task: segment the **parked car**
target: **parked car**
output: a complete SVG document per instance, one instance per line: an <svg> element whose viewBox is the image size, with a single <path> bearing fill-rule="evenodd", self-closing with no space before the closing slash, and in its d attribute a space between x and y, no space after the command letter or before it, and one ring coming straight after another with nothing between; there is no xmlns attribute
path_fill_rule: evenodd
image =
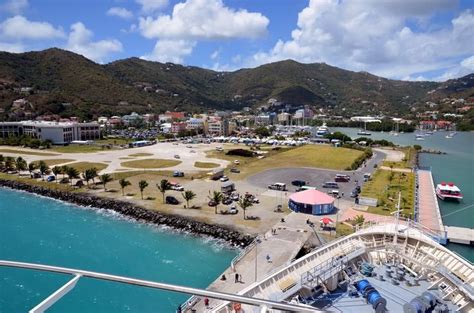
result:
<svg viewBox="0 0 474 313"><path fill-rule="evenodd" d="M255 197L252 199L252 201L253 203L258 204L260 203L259 199Z"/></svg>
<svg viewBox="0 0 474 313"><path fill-rule="evenodd" d="M180 159L180 156L178 155L174 155L174 158L179 159Z"/></svg>
<svg viewBox="0 0 474 313"><path fill-rule="evenodd" d="M229 196L228 198L224 198L222 201L222 204L227 205L231 204L233 202L231 198Z"/></svg>
<svg viewBox="0 0 474 313"><path fill-rule="evenodd" d="M336 183L337 182L348 182L350 181L350 177L349 175L337 174L334 179Z"/></svg>
<svg viewBox="0 0 474 313"><path fill-rule="evenodd" d="M238 160L234 160L234 164L239 165L240 163L240 161Z"/></svg>
<svg viewBox="0 0 474 313"><path fill-rule="evenodd" d="M32 173L31 174L31 178L37 179L35 178L41 178L41 174L38 172L34 172Z"/></svg>
<svg viewBox="0 0 474 313"><path fill-rule="evenodd" d="M48 176L46 180L48 181L46 182L51 182L56 180L55 176L53 175L49 175L51 176Z"/></svg>
<svg viewBox="0 0 474 313"><path fill-rule="evenodd" d="M359 193L361 192L361 188L358 184L354 189L355 190Z"/></svg>
<svg viewBox="0 0 474 313"><path fill-rule="evenodd" d="M237 168L231 168L230 172L235 173L240 173L240 170Z"/></svg>
<svg viewBox="0 0 474 313"><path fill-rule="evenodd" d="M165 201L166 199L166 204L169 204L176 205L180 203L174 196L166 196Z"/></svg>
<svg viewBox="0 0 474 313"><path fill-rule="evenodd" d="M196 151L194 150L190 150L190 153L196 153Z"/></svg>
<svg viewBox="0 0 474 313"><path fill-rule="evenodd" d="M354 198L358 197L359 193L360 192L356 189L353 189L351 192L350 197L353 198Z"/></svg>
<svg viewBox="0 0 474 313"><path fill-rule="evenodd" d="M290 183L294 186L301 187L307 185L307 183L303 180L294 180Z"/></svg>
<svg viewBox="0 0 474 313"><path fill-rule="evenodd" d="M239 195L238 193L235 193L231 194L231 199L234 201L238 201L239 199Z"/></svg>
<svg viewBox="0 0 474 313"><path fill-rule="evenodd" d="M208 206L213 207L217 205L217 203L215 201L211 200L208 202Z"/></svg>
<svg viewBox="0 0 474 313"><path fill-rule="evenodd" d="M335 182L326 182L321 186L324 188L339 188L339 185Z"/></svg>
<svg viewBox="0 0 474 313"><path fill-rule="evenodd" d="M188 148L194 148L190 145L185 146Z"/></svg>
<svg viewBox="0 0 474 313"><path fill-rule="evenodd" d="M230 179L226 176L222 176L220 179L221 182L225 182L229 180Z"/></svg>
<svg viewBox="0 0 474 313"><path fill-rule="evenodd" d="M184 177L184 172L180 171L174 171L173 173L173 177Z"/></svg>
<svg viewBox="0 0 474 313"><path fill-rule="evenodd" d="M273 183L275 184L268 185L268 189L275 190L285 191L286 189L286 184L282 183Z"/></svg>
<svg viewBox="0 0 474 313"><path fill-rule="evenodd" d="M184 187L178 184L173 185L171 186L171 190L180 191L184 191Z"/></svg>
<svg viewBox="0 0 474 313"><path fill-rule="evenodd" d="M335 189L328 191L328 194L334 197L339 198L340 198L340 195L339 190Z"/></svg>

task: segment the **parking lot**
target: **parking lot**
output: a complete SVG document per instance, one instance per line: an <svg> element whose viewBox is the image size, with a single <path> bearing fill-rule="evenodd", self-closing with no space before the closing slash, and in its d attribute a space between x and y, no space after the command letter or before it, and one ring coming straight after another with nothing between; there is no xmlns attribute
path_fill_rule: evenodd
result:
<svg viewBox="0 0 474 313"><path fill-rule="evenodd" d="M372 173L375 171L374 164L378 164L384 159L385 154L381 152L375 152L372 158L366 162L366 165L355 171L341 171L310 168L281 168L268 170L251 176L247 179L249 183L260 188L268 188L268 185L278 182L281 183L285 183L289 193L295 192L298 187L291 185L292 180L302 180L306 182L308 186L316 187L318 190L327 192L333 189L329 188L323 188L323 184L326 182L333 182L336 174L345 174L351 177L350 182L338 182L339 192L343 199L350 200L350 194L351 192L357 184L362 185L364 181L363 175L366 173Z"/></svg>

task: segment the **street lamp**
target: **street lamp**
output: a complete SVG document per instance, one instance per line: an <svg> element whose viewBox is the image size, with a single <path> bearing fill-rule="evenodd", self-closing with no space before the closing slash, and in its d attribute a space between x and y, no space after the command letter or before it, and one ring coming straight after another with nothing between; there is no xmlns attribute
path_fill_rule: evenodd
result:
<svg viewBox="0 0 474 313"><path fill-rule="evenodd" d="M256 250L255 255L255 283L257 280L257 276L258 264L257 260L258 256L258 244L262 243L261 242L260 238L258 236L255 240L255 252Z"/></svg>

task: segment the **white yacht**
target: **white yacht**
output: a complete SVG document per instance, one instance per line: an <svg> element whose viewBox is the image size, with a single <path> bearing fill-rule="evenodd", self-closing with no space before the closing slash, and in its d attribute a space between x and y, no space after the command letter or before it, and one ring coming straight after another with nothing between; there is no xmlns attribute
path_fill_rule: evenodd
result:
<svg viewBox="0 0 474 313"><path fill-rule="evenodd" d="M330 131L326 124L327 123L323 123L323 125L317 128L316 135L319 137L323 137L328 134L330 133Z"/></svg>

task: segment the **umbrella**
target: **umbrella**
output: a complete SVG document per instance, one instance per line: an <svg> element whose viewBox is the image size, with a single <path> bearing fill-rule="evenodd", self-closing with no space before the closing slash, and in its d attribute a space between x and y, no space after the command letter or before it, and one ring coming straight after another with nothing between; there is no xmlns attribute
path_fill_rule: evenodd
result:
<svg viewBox="0 0 474 313"><path fill-rule="evenodd" d="M320 222L326 225L329 224L333 224L333 220L327 217L325 217L321 219Z"/></svg>

